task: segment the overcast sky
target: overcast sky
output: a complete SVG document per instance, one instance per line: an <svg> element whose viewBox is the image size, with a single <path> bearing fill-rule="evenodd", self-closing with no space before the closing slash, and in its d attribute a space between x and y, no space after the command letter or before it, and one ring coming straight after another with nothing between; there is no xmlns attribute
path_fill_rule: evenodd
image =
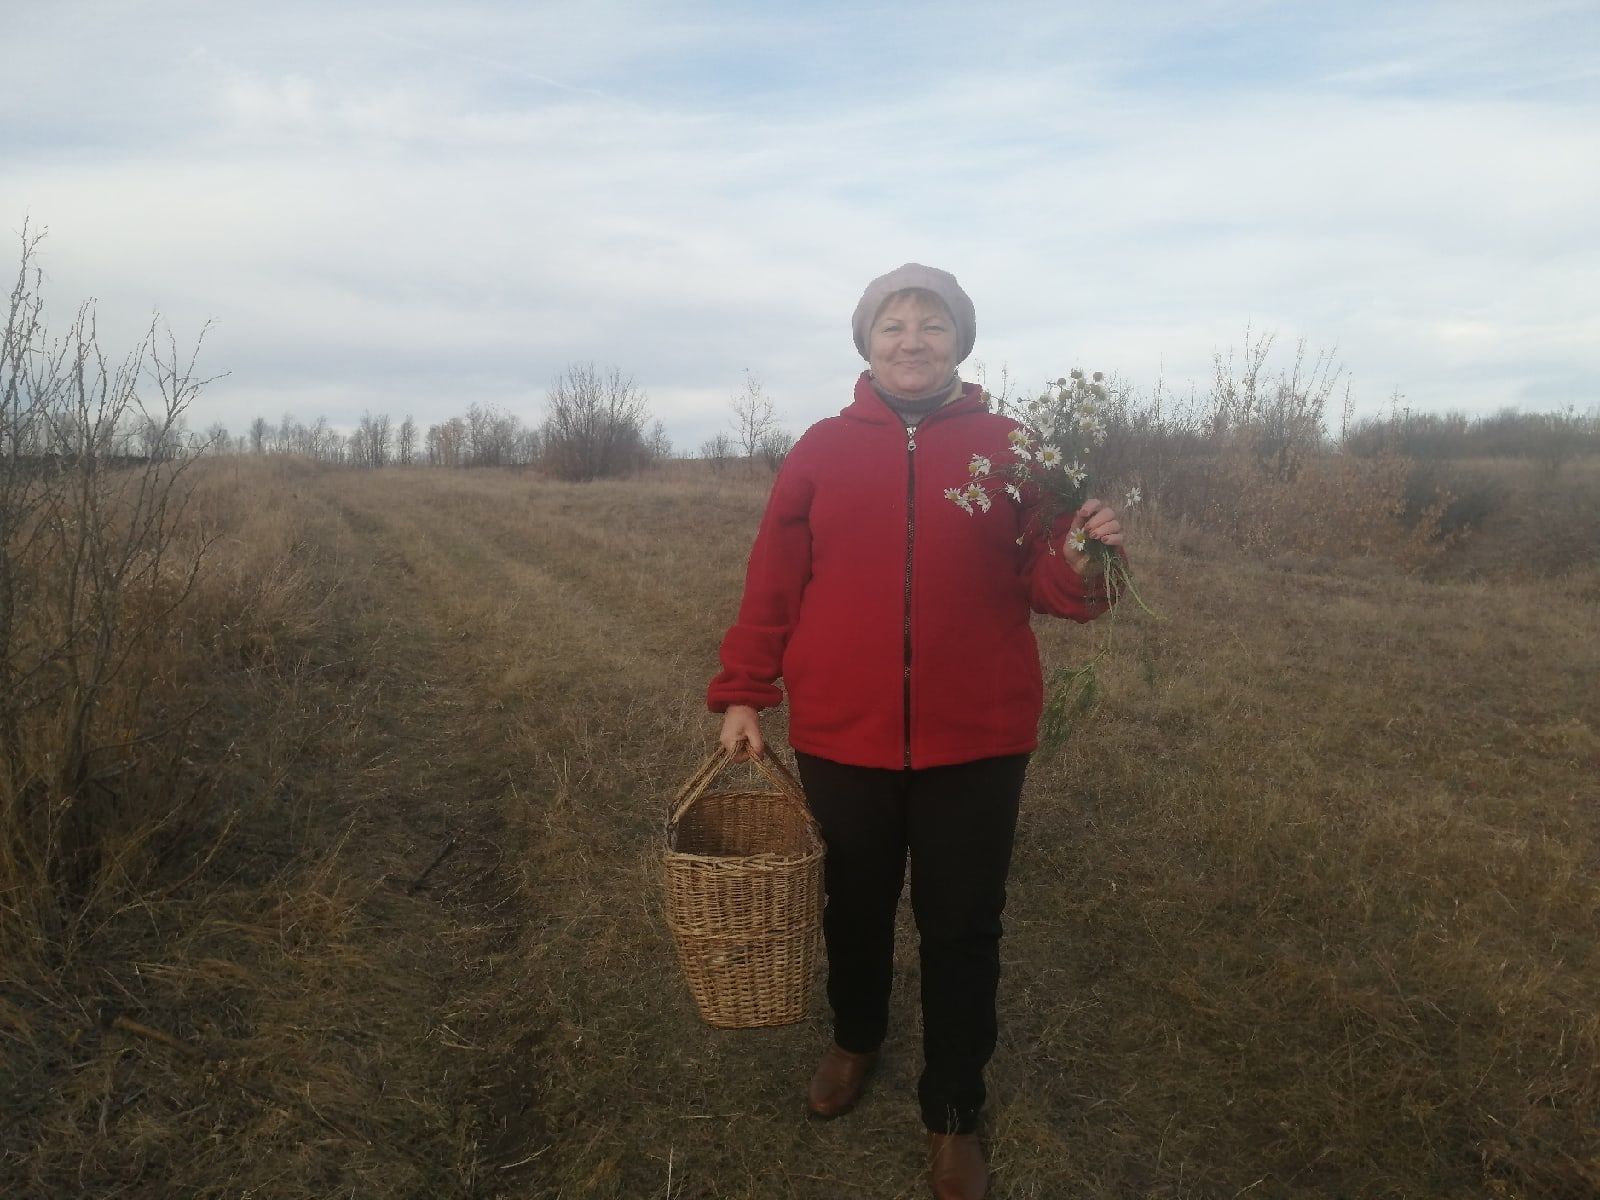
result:
<svg viewBox="0 0 1600 1200"><path fill-rule="evenodd" d="M953 270L977 303L977 363L1033 381L1075 365L1117 372L1138 387L1205 388L1213 354L1241 344L1246 327L1339 353L1362 411L1383 411L1397 389L1416 410L1596 407L1600 387L1600 4L1576 3L1242 3L624 3L68 0L0 0L0 228L14 248L24 218L50 231L40 256L56 325L92 294L107 341L126 340L157 310L183 341L214 320L201 364L218 373L190 425L323 415L348 428L365 408L434 423L482 401L537 421L548 384L571 361L591 360L631 372L682 449L721 427L746 368L759 375L794 431L842 406L858 369L848 318L867 279L910 259Z"/></svg>

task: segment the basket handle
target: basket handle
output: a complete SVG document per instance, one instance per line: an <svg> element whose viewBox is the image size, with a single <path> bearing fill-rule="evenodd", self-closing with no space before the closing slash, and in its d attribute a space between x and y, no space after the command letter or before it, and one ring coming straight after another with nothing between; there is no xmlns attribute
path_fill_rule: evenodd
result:
<svg viewBox="0 0 1600 1200"><path fill-rule="evenodd" d="M716 776L732 762L734 754L718 743L702 764L679 791L672 802L668 822L669 830L673 829L692 806L705 793ZM814 823L801 786L787 766L773 752L758 756L752 756L749 760L783 795L800 809L808 822Z"/></svg>

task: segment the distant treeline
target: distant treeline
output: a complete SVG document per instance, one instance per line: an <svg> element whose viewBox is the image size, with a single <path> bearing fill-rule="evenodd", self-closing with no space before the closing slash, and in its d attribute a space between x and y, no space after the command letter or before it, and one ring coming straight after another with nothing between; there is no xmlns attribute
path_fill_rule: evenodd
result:
<svg viewBox="0 0 1600 1200"><path fill-rule="evenodd" d="M545 418L536 426L526 425L519 416L491 405L472 404L465 413L422 429L410 414L397 423L389 413L364 413L354 431L342 435L322 416L308 425L288 413L276 424L257 416L244 434L236 437L221 423L211 426L196 444L199 449L216 453L291 454L324 463L371 468L420 465L454 467L538 466L561 478L583 480L630 473L671 455L672 446L661 422L651 418L645 393L617 369L577 363L569 367L547 393Z"/></svg>
<svg viewBox="0 0 1600 1200"><path fill-rule="evenodd" d="M1600 453L1600 409L1582 415L1571 406L1556 412L1530 413L1507 407L1487 416L1473 417L1463 413L1429 414L1402 410L1387 417L1365 419L1347 431L1343 445L1351 452L1370 455L1387 450L1420 459L1519 458L1542 461L1557 466L1575 456Z"/></svg>
<svg viewBox="0 0 1600 1200"><path fill-rule="evenodd" d="M672 457L673 447L661 421L651 418L645 394L617 370L582 364L569 367L547 392L545 419L537 426L528 426L516 415L492 406L473 404L466 413L421 430L408 414L397 425L389 414L364 413L355 431L340 435L322 416L309 426L287 413L277 425L257 416L244 436L233 437L224 425L214 425L195 444L200 451L246 454L291 454L325 463L372 467L424 465L445 467L534 466L563 479L584 480L632 473ZM739 460L776 471L795 440L781 425L777 409L757 377L747 372L743 388L729 399L731 432L719 432L703 442L697 455L718 469Z"/></svg>

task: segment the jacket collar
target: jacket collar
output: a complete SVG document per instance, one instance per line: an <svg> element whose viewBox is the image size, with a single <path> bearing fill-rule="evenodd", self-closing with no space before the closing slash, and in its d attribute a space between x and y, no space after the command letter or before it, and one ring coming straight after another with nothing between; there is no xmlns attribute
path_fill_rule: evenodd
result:
<svg viewBox="0 0 1600 1200"><path fill-rule="evenodd" d="M891 425L898 429L905 428L902 419L883 399L872 385L870 373L863 371L857 380L853 402L841 411L841 416L875 425ZM942 420L949 416L986 409L982 388L975 383L963 382L961 396L928 414L922 418L918 428L933 420Z"/></svg>

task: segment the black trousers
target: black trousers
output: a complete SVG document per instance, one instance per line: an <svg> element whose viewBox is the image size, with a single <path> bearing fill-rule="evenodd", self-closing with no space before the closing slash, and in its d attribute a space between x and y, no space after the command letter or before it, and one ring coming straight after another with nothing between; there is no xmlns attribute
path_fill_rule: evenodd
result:
<svg viewBox="0 0 1600 1200"><path fill-rule="evenodd" d="M844 1050L860 1053L876 1050L886 1036L893 969L894 924L909 856L912 904L920 941L924 1065L917 1092L926 1128L938 1132L974 1133L985 1098L983 1072L997 1039L996 998L1005 890L1028 755L1016 755L928 769L894 770L854 767L797 752L801 780L826 844L824 934L828 960L828 994L835 1021L835 1039Z"/></svg>

